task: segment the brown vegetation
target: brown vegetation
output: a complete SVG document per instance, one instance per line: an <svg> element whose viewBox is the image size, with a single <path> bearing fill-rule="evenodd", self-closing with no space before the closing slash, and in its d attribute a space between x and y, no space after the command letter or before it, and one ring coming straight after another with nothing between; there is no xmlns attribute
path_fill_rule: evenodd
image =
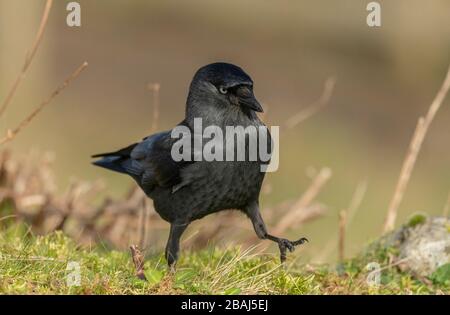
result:
<svg viewBox="0 0 450 315"><path fill-rule="evenodd" d="M48 154L43 156L33 153L22 159L12 158L8 151L4 150L0 153L0 215L4 217L3 211L9 211L8 217L17 221L27 221L35 233L44 234L57 230L62 230L82 244L90 244L98 242L107 243L116 248L125 249L135 243L144 249L151 245L152 248L158 247L159 236L168 226L155 211L151 203L140 189L134 184L122 199L105 198L99 205L95 198L102 190L102 184L77 181L72 183L64 193L58 195L51 167L52 157ZM306 222L316 219L322 215L325 207L314 201L324 182L318 186L316 178L306 193L291 205L284 204L263 211L264 215L271 220L276 229L283 232L291 228L297 228ZM237 217L231 212L226 212L217 216L206 228L184 240L187 247L203 248L214 238L225 235L229 229L242 227ZM282 216L274 215L273 211L279 212ZM285 217L293 217L286 223ZM257 240L252 237L250 244ZM322 171L317 177L324 176Z"/></svg>

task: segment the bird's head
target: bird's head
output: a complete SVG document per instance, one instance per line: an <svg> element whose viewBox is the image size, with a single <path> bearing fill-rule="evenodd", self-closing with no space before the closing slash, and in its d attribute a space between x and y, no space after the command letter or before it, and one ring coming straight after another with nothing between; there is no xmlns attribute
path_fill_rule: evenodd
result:
<svg viewBox="0 0 450 315"><path fill-rule="evenodd" d="M187 114L197 113L207 111L234 111L239 110L247 113L255 111L258 112L263 112L261 105L256 99L253 92L253 81L241 68L235 65L226 63L213 63L200 68L195 74L190 86L189 94L187 104Z"/></svg>

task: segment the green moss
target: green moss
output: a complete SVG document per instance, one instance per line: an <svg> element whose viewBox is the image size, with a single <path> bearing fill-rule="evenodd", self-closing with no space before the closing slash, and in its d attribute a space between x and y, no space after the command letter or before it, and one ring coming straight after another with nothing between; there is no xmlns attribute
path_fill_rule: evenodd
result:
<svg viewBox="0 0 450 315"><path fill-rule="evenodd" d="M447 287L447 288L450 287L450 262L439 267L430 277L430 278L435 284Z"/></svg>
<svg viewBox="0 0 450 315"><path fill-rule="evenodd" d="M422 224L426 222L427 218L426 214L420 213L418 213L411 216L406 225L408 227L414 227L418 225Z"/></svg>

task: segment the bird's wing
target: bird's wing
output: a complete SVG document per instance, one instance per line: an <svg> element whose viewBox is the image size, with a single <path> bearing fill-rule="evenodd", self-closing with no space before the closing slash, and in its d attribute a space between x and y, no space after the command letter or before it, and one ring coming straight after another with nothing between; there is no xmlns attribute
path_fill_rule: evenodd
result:
<svg viewBox="0 0 450 315"><path fill-rule="evenodd" d="M178 185L181 181L180 171L183 167L194 162L184 161L177 162L172 159L171 153L172 145L177 139L171 138L171 131L164 131L145 138L140 142L136 143L114 152L98 154L93 156L102 158L92 163L94 164L118 172L127 174L134 178L142 187L146 192L150 191L156 186L168 188Z"/></svg>
<svg viewBox="0 0 450 315"><path fill-rule="evenodd" d="M139 164L142 171L141 178L141 184L144 186L154 185L155 184L161 187L172 187L180 182L180 169L184 166L184 162L177 162L172 159L171 150L174 139L171 138L170 131L165 131L146 138L135 146L130 155L131 160L135 161Z"/></svg>

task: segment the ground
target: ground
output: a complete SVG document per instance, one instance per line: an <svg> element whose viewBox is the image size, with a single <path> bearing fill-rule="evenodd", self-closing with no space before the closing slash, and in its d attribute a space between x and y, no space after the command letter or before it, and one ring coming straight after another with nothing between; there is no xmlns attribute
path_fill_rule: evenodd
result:
<svg viewBox="0 0 450 315"><path fill-rule="evenodd" d="M366 270L367 262L374 257L358 257L337 266L298 266L290 264L281 267L276 256L257 254L255 250L243 250L235 247L224 249L212 248L194 252L184 251L175 274L170 273L167 269L162 254L147 256L145 265L148 282L138 279L129 253L112 250L99 246L91 248L82 248L60 231L44 236L34 236L28 227L22 224L2 226L0 236L0 293L13 294L410 294L449 293L448 268L428 279L420 281L408 274L400 272L395 266L383 265L389 258L388 251L376 252L377 258L382 264L380 284L376 285L377 276Z"/></svg>

